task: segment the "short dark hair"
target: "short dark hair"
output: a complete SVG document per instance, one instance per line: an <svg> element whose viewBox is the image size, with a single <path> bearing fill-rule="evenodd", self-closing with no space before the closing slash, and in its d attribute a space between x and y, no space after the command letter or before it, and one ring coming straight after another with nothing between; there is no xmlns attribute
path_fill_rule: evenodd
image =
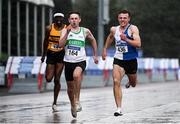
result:
<svg viewBox="0 0 180 124"><path fill-rule="evenodd" d="M68 18L69 18L71 14L75 14L79 15L80 18L81 16L80 12L76 11L70 11L68 14Z"/></svg>
<svg viewBox="0 0 180 124"><path fill-rule="evenodd" d="M119 11L118 15L122 13L124 14L128 14L130 18L131 16L131 15L130 11L129 11L125 9L120 11Z"/></svg>

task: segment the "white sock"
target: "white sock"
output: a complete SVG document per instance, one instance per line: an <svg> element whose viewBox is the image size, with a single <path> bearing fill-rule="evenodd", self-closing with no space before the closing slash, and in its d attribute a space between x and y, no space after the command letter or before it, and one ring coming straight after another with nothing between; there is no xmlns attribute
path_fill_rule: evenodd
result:
<svg viewBox="0 0 180 124"><path fill-rule="evenodd" d="M121 107L117 107L117 111L121 111L122 110Z"/></svg>

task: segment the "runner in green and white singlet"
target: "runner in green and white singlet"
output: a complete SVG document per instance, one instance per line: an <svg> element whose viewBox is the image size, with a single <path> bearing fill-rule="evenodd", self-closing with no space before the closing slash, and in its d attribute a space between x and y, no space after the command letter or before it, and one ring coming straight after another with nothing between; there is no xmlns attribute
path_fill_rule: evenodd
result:
<svg viewBox="0 0 180 124"><path fill-rule="evenodd" d="M78 32L74 32L70 31L68 36L67 39L67 43L65 49L66 53L65 51L64 61L67 62L73 62L71 63L84 61L86 60L85 45L85 37L84 28L82 27L80 27L80 31Z"/></svg>
<svg viewBox="0 0 180 124"><path fill-rule="evenodd" d="M65 54L64 58L65 66L65 76L67 84L68 95L70 100L71 106L71 112L73 117L76 118L77 116L77 112L79 112L83 109L82 108L80 104L80 94L81 82L83 77L83 73L86 67L86 59L85 44L85 40L89 41L91 43L93 50L93 55L94 63L98 64L97 49L97 45L96 40L89 29L82 27L79 26L80 21L81 23L80 13L78 12L71 12L70 11L68 20L70 24L66 29L63 29L62 34L59 41L59 45L62 47L65 46Z"/></svg>

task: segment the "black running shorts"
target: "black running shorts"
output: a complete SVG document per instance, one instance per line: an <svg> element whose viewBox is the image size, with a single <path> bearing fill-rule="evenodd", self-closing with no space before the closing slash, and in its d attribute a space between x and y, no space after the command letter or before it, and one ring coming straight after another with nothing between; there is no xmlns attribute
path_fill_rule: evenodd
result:
<svg viewBox="0 0 180 124"><path fill-rule="evenodd" d="M83 72L85 70L86 66L86 61L82 61L82 62L73 63L67 62L65 62L65 75L66 81L73 81L73 73L76 67L78 67L78 66L82 68Z"/></svg>
<svg viewBox="0 0 180 124"><path fill-rule="evenodd" d="M114 58L114 60L113 64L119 65L120 67L124 68L126 74L135 74L137 71L137 59L127 60L121 60Z"/></svg>
<svg viewBox="0 0 180 124"><path fill-rule="evenodd" d="M63 59L65 54L65 52L66 51L62 50L58 52L54 52L49 50L47 52L47 58L46 63L49 64L63 63Z"/></svg>

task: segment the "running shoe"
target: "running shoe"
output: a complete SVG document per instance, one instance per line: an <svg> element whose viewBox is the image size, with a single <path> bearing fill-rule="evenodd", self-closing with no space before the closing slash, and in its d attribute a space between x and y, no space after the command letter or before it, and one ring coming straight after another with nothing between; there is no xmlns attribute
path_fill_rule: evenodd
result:
<svg viewBox="0 0 180 124"><path fill-rule="evenodd" d="M114 116L122 116L123 115L121 110L119 109L117 109L114 114Z"/></svg>
<svg viewBox="0 0 180 124"><path fill-rule="evenodd" d="M74 118L78 117L77 116L77 112L76 108L71 107L71 113Z"/></svg>
<svg viewBox="0 0 180 124"><path fill-rule="evenodd" d="M56 105L54 104L53 103L52 108L53 112L57 112L58 110Z"/></svg>
<svg viewBox="0 0 180 124"><path fill-rule="evenodd" d="M76 106L76 111L78 112L82 111L82 107L79 101L78 103L77 101Z"/></svg>
<svg viewBox="0 0 180 124"><path fill-rule="evenodd" d="M130 84L128 83L124 86L127 88L131 87L130 86Z"/></svg>

